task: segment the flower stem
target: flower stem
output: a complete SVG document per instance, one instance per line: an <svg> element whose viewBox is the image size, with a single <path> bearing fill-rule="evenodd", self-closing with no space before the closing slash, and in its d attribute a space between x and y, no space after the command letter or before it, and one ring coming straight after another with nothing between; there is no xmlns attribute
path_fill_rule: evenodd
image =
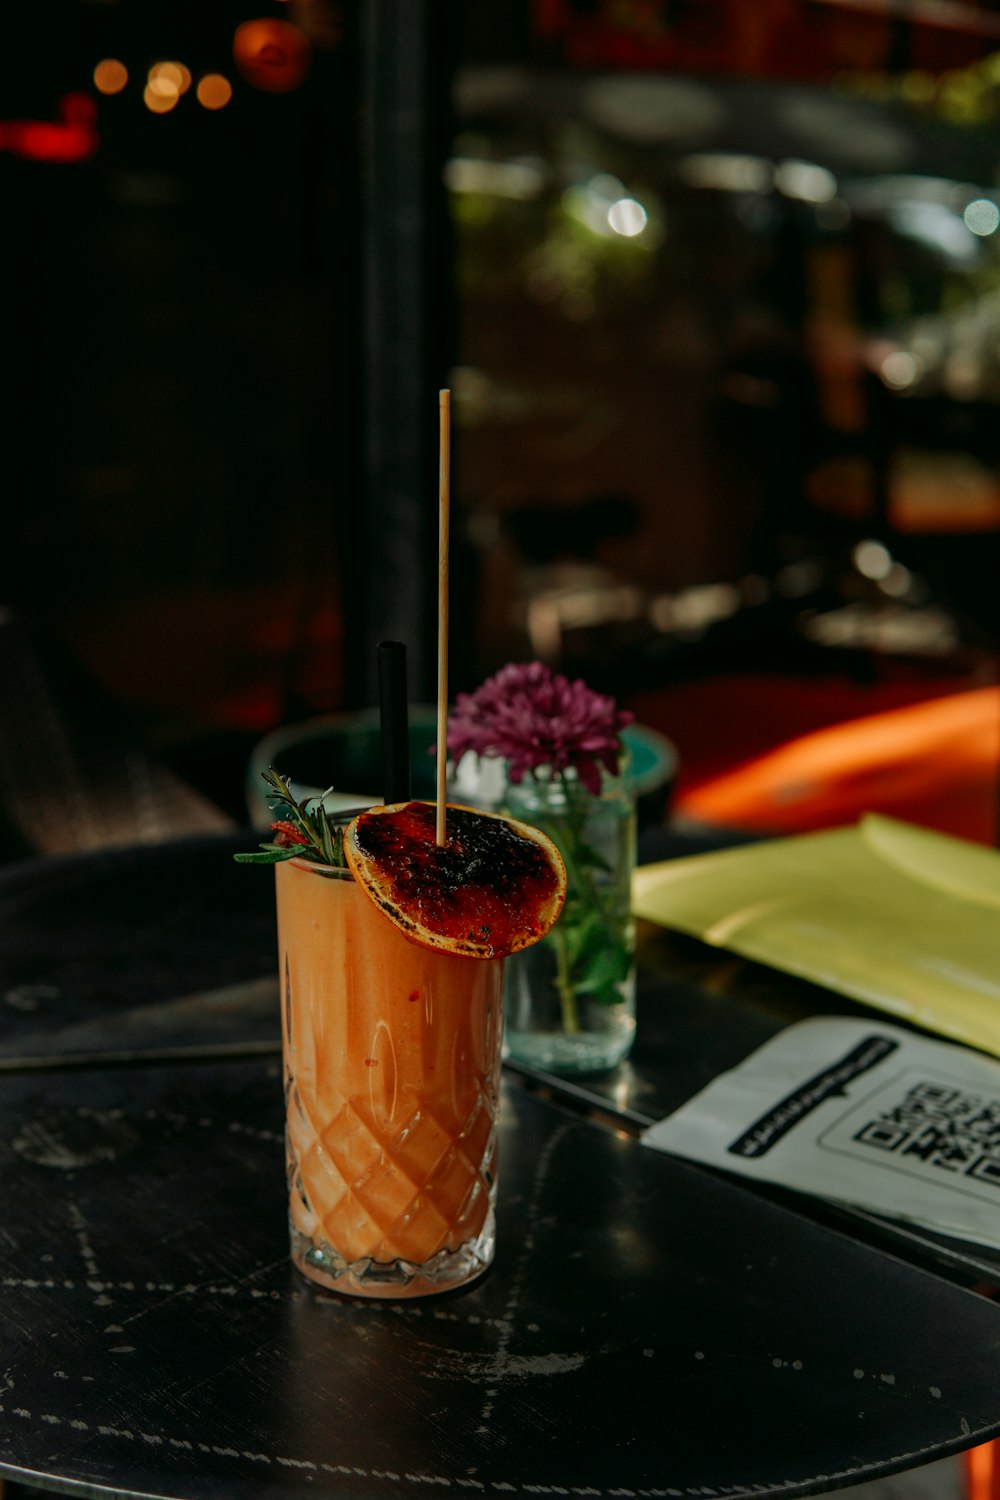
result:
<svg viewBox="0 0 1000 1500"><path fill-rule="evenodd" d="M573 984L565 933L557 922L550 934L556 954L556 974L555 983L559 994L564 1032L571 1034L579 1032L580 1028L578 1010Z"/></svg>
<svg viewBox="0 0 1000 1500"><path fill-rule="evenodd" d="M557 840L567 868L569 886L579 898L597 912L605 925L610 927L614 920L609 904L611 897L605 898L591 868L580 852L579 845L583 838L589 806L594 799L569 781L562 770L559 774L566 810L565 818L559 821L560 836Z"/></svg>

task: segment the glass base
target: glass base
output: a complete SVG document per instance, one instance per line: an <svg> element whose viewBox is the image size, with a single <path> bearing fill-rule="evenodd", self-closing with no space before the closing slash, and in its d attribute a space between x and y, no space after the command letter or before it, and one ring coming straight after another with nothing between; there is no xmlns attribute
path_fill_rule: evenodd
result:
<svg viewBox="0 0 1000 1500"><path fill-rule="evenodd" d="M334 1249L323 1241L317 1243L290 1226L292 1260L299 1271L311 1281L331 1291L355 1297L389 1299L405 1299L450 1291L469 1283L484 1273L492 1262L495 1246L495 1219L492 1208L480 1235L453 1251L443 1250L422 1265L400 1258L386 1263L365 1259L350 1264Z"/></svg>
<svg viewBox="0 0 1000 1500"><path fill-rule="evenodd" d="M626 1015L613 1028L598 1032L517 1031L508 1025L505 1035L504 1055L511 1060L541 1071L563 1076L605 1072L617 1066L629 1053L634 1042L635 1019Z"/></svg>

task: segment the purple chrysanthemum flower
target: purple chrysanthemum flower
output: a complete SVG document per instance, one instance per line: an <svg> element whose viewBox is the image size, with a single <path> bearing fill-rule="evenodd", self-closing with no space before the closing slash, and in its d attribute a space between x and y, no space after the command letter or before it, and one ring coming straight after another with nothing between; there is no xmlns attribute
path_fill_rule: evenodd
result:
<svg viewBox="0 0 1000 1500"><path fill-rule="evenodd" d="M471 694L459 693L448 726L447 749L456 762L468 751L505 759L510 782L520 784L525 774L547 765L554 775L571 768L588 792L600 793L602 767L616 775L622 746L620 732L634 717L616 706L614 699L591 690L582 680L570 681L540 662L506 665Z"/></svg>

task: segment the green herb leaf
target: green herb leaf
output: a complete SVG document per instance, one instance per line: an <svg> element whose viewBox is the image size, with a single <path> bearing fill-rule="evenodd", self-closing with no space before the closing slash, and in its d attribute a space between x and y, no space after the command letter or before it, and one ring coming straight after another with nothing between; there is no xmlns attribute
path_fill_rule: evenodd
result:
<svg viewBox="0 0 1000 1500"><path fill-rule="evenodd" d="M294 847L262 846L258 852L238 852L233 855L234 862L260 864L272 864L296 857L296 855L305 852L302 846Z"/></svg>
<svg viewBox="0 0 1000 1500"><path fill-rule="evenodd" d="M621 943L609 942L606 946L592 955L586 967L573 971L573 991L578 995L588 995L605 1004L621 1003L623 996L618 986L627 978L631 964L631 958L626 948Z"/></svg>
<svg viewBox="0 0 1000 1500"><path fill-rule="evenodd" d="M599 913L589 910L580 901L568 901L559 919L563 929L567 960L571 970L576 970L580 965L587 966L603 951L608 939L607 929Z"/></svg>
<svg viewBox="0 0 1000 1500"><path fill-rule="evenodd" d="M299 857L315 862L343 868L346 864L343 846L343 828L332 822L323 805L326 793L297 800L292 791L290 781L272 766L261 774L267 788L266 799L273 811L282 813L283 817L275 821L286 821L303 836L305 843L277 844L262 844L259 851L234 854L235 862L263 864Z"/></svg>

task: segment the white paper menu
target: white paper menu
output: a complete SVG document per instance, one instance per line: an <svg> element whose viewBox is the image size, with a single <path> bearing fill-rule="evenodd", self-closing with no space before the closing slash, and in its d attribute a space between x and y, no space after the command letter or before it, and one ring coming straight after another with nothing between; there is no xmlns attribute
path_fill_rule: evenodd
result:
<svg viewBox="0 0 1000 1500"><path fill-rule="evenodd" d="M684 1106L643 1133L643 1144L710 1166L920 1225L1000 1250L1000 1062L965 1047L938 1041L874 1020L822 1017L799 1022L778 1034L735 1069L720 1076Z"/></svg>

